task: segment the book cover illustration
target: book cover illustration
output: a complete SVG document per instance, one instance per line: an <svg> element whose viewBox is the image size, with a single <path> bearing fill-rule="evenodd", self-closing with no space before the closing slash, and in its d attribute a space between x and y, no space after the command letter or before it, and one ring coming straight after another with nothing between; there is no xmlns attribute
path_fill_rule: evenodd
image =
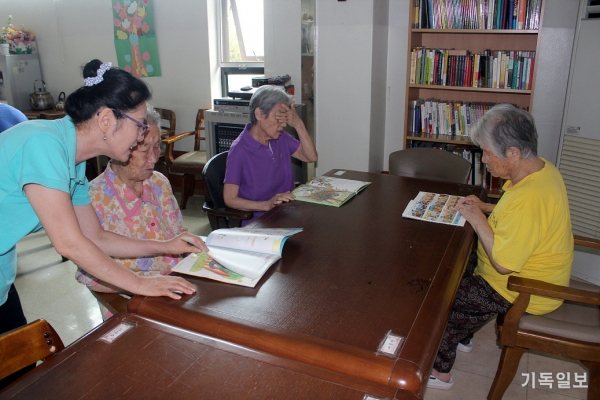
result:
<svg viewBox="0 0 600 400"><path fill-rule="evenodd" d="M452 195L431 193L429 192L419 192L416 198L410 201L403 213L403 217L437 223L459 226L464 226L466 219L457 211L454 208L461 197Z"/></svg>
<svg viewBox="0 0 600 400"><path fill-rule="evenodd" d="M278 228L268 229L235 228L231 229L221 229L211 232L208 237L201 237L209 249L209 253L192 253L182 260L173 268L174 272L188 274L224 282L250 287L254 287L267 270L271 266L280 259L284 243L291 236L303 230L298 228Z"/></svg>
<svg viewBox="0 0 600 400"><path fill-rule="evenodd" d="M368 186L371 182L367 182L331 177L322 176L314 178L306 184L297 186L292 193L296 200L332 206L339 207L362 190Z"/></svg>
<svg viewBox="0 0 600 400"><path fill-rule="evenodd" d="M226 283L235 284L248 287L254 287L259 280L260 279L251 279L226 268L213 259L206 253L193 253L179 263L174 271L214 280Z"/></svg>

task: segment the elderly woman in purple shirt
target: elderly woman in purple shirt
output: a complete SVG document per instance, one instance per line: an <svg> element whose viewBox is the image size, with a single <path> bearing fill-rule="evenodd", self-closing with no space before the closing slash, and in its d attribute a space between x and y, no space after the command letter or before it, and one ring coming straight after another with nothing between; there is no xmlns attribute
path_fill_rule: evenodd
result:
<svg viewBox="0 0 600 400"><path fill-rule="evenodd" d="M290 156L305 162L316 162L318 158L315 146L307 131L305 126L295 110L293 97L287 94L281 87L265 85L259 88L252 97L249 104L250 122L231 146L227 160L227 168L224 183L224 200L227 207L243 210L255 211L253 219L280 204L294 200L292 193L294 186ZM282 129L288 124L296 130L299 140L295 139ZM247 220L246 224L253 220Z"/></svg>

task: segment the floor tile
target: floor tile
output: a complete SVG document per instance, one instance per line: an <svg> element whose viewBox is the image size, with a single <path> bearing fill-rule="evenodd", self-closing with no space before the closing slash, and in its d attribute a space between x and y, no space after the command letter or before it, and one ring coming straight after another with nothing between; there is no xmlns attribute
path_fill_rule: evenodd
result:
<svg viewBox="0 0 600 400"><path fill-rule="evenodd" d="M581 377L585 376L586 384L588 380L587 369L580 363L576 361L556 355L530 351L528 373L535 373L536 388L547 394L554 393L561 396L567 396L571 398L582 399L586 399L587 395L587 388L573 388L580 385L575 381L575 374ZM569 388L558 388L558 373L563 374L559 377L564 377L569 373ZM549 380L553 381L550 387L539 384L540 373L544 373L549 374ZM530 382L533 381L532 375L530 375ZM528 387L532 387L531 383Z"/></svg>
<svg viewBox="0 0 600 400"><path fill-rule="evenodd" d="M467 353L457 352L457 358L453 370L458 370L476 375L484 376L493 379L495 376L502 350L497 340L495 324L495 318L493 318L476 333L473 338L474 347L472 353ZM526 352L520 361L519 368L512 383L522 383L521 372L526 373L527 371L528 354Z"/></svg>
<svg viewBox="0 0 600 400"><path fill-rule="evenodd" d="M484 376L456 370L452 370L452 375L455 382L453 388L447 391L426 388L424 395L424 400L480 400L486 398L494 378ZM511 384L507 390L504 397L505 400L523 400L527 399L527 389L515 384Z"/></svg>

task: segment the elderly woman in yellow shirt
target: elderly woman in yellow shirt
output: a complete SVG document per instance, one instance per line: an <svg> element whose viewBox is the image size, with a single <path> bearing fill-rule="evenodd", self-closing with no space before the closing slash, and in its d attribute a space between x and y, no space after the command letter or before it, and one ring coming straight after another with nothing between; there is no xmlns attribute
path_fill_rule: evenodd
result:
<svg viewBox="0 0 600 400"><path fill-rule="evenodd" d="M517 297L517 293L507 289L508 276L515 276L534 279L568 287L573 258L573 239L567 193L561 174L553 164L537 155L537 132L533 117L527 112L508 104L499 104L490 109L477 124L472 133L472 140L483 150L482 161L493 176L506 179L503 195L497 205L484 203L474 196L469 196L458 201L456 208L468 221L478 236L477 265L473 274L465 274L458 289L449 318L427 386L431 388L447 390L453 387L453 381L450 372L456 358L456 350L467 351L471 335L497 314L505 314ZM549 313L559 307L562 301L532 294L527 313L538 315Z"/></svg>
<svg viewBox="0 0 600 400"><path fill-rule="evenodd" d="M89 192L93 207L104 229L125 236L141 239L169 240L188 230L183 225L182 215L167 177L153 169L160 155L160 115L148 104L147 117L149 128L144 141L131 151L130 159L126 162L111 160L105 171L90 183ZM131 258L117 258L116 261L141 276L160 275L169 274L171 270L180 260L182 256L174 254L151 257ZM121 289L103 282L79 268L75 278L91 290L101 292L123 292ZM100 304L101 310L104 320L112 315Z"/></svg>

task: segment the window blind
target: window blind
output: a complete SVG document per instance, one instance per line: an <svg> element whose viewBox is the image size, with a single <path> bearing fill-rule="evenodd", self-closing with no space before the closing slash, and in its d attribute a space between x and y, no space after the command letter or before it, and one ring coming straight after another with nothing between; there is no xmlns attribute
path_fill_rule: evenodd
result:
<svg viewBox="0 0 600 400"><path fill-rule="evenodd" d="M597 238L600 238L600 140L585 138L569 135L565 135L560 160L559 169L563 177L567 190L574 234Z"/></svg>

